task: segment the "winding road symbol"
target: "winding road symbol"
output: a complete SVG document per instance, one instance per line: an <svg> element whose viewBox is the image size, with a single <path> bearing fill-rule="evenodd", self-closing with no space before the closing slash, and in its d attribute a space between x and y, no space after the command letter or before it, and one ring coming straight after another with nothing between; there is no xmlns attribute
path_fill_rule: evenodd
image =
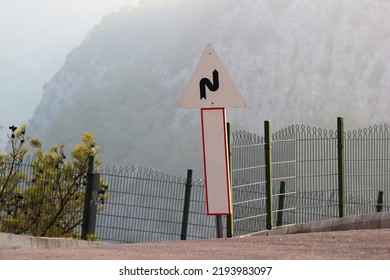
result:
<svg viewBox="0 0 390 280"><path fill-rule="evenodd" d="M199 83L200 93L200 99L207 99L206 96L206 86L210 91L214 92L218 90L219 88L219 77L218 72L215 68L213 72L212 71L213 77L213 82L212 82L207 78L202 78Z"/></svg>

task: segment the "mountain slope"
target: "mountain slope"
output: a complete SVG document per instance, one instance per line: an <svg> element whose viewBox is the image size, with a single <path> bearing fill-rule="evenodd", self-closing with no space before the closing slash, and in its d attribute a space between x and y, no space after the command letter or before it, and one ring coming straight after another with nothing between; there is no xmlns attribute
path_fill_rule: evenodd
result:
<svg viewBox="0 0 390 280"><path fill-rule="evenodd" d="M336 117L342 114L346 119L347 129L389 120L390 59L390 20L388 16L390 9L389 1L291 1L278 0L258 1L218 0L168 1L144 0L139 7L126 10L108 16L94 28L80 46L69 54L64 65L44 87L44 96L30 123L31 133L44 139L44 143L64 143L71 146L78 141L84 131L93 131L103 149L103 159L107 165L145 165L184 175L187 168L193 168L200 177L202 159L198 110L178 109L179 103L189 80L206 45L211 42L249 105L246 109L228 109L228 119L233 122L233 127L259 131L266 119L272 120L276 129L294 123L302 123L333 128Z"/></svg>

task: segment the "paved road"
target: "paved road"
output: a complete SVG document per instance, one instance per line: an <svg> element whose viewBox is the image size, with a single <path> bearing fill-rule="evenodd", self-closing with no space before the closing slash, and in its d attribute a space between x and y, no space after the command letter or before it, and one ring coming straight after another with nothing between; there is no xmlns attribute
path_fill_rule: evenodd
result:
<svg viewBox="0 0 390 280"><path fill-rule="evenodd" d="M56 259L67 260L82 259L91 260L95 259L114 260L149 260L164 259L171 260L175 259L182 260L218 260L231 259L244 260L248 259L285 260L297 260L316 259L326 260L337 259L390 260L390 228L383 229L357 230L344 231L309 233L266 236L255 236L242 238L187 241L179 241L152 243L144 243L120 245L107 245L91 246L83 248L22 249L0 249L0 259L9 259L13 260L24 259Z"/></svg>

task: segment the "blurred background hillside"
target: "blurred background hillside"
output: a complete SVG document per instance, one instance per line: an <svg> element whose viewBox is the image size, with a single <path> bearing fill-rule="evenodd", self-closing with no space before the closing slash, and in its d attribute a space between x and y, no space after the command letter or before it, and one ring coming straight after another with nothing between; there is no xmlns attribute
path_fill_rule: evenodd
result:
<svg viewBox="0 0 390 280"><path fill-rule="evenodd" d="M249 1L227 0L193 0L189 1L171 0L143 0L136 6L123 9L105 16L101 22L93 27L79 45L70 47L63 64L43 85L42 97L28 124L30 134L41 138L46 145L65 143L69 148L76 144L85 130L92 132L103 148L102 157L105 165L145 165L176 174L185 174L186 168L194 168L195 177L202 177L202 163L199 118L199 111L180 109L179 103L190 78L206 45L212 43L247 103L247 109L228 109L228 120L232 122L234 129L243 129L261 133L264 119L272 120L275 130L297 123L326 128L335 128L336 116L344 116L347 130L378 123L389 123L390 53L390 1L377 1L331 0L327 1L281 0L257 0ZM2 87L1 104L9 104L11 94ZM26 91L19 101L33 104L33 93ZM22 83L26 73L18 73L14 83ZM1 116L0 123L4 126L9 126L9 118ZM7 106L8 110L21 110L15 107ZM33 73L41 73L40 69L33 69ZM70 18L64 25L73 23Z"/></svg>

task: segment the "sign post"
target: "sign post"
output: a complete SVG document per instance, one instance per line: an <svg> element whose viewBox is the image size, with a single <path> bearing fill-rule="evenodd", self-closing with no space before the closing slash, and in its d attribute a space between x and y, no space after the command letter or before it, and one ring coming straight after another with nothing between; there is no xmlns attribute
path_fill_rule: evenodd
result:
<svg viewBox="0 0 390 280"><path fill-rule="evenodd" d="M222 238L221 221L221 216L226 215L230 216L232 213L230 187L230 179L227 138L226 125L226 107L244 107L247 105L238 90L212 46L208 44L192 77L180 103L180 108L200 108L201 118L204 169L206 192L206 199L207 215L215 215L217 226L217 236Z"/></svg>
<svg viewBox="0 0 390 280"><path fill-rule="evenodd" d="M202 143L203 145L204 172L206 185L206 193L207 215L231 215L230 196L230 177L228 161L228 154L226 132L226 125L225 108L201 108Z"/></svg>

